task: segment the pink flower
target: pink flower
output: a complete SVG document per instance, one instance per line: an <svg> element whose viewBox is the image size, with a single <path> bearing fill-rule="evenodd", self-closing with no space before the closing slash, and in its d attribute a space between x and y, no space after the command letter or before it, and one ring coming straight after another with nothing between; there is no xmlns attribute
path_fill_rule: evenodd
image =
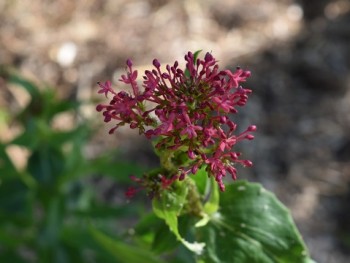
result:
<svg viewBox="0 0 350 263"><path fill-rule="evenodd" d="M197 137L197 135L196 131L201 131L203 128L199 126L195 125L194 125L191 123L187 123L183 130L180 133L180 135L187 135L189 139L191 139L195 137Z"/></svg>
<svg viewBox="0 0 350 263"><path fill-rule="evenodd" d="M106 97L106 99L109 92L110 92L114 94L116 93L112 90L114 89L111 89L111 82L109 81L107 81L103 84L99 82L97 83L100 87L100 90L98 92L99 94L104 93Z"/></svg>
<svg viewBox="0 0 350 263"><path fill-rule="evenodd" d="M256 130L256 125L249 126L243 133L235 134L238 125L231 120L228 114L238 114L238 108L245 105L252 91L241 86L251 74L249 71L238 68L233 72L229 70L220 70L216 60L210 53L206 53L204 59L196 58L192 52L188 52L185 56L186 66L184 70L180 69L177 61L171 66L166 64L165 71L161 71L161 65L157 58L153 60L154 70L145 70L141 89L137 80L138 73L133 68L131 60L127 60L127 74L121 76L120 81L132 87L132 93L121 92L117 93L111 88L111 83L108 81L100 85L99 93L107 94L112 93L113 97L108 104L100 104L95 108L103 114L105 122L116 122L115 127L110 130L111 134L122 125L129 124L132 129L139 129L140 134L144 134L148 139L159 137L155 147L161 152L172 151L176 153L185 153L188 157L188 161L175 165L180 166L178 174L163 175L162 179L156 181L161 185L167 185L174 178L182 180L189 174L194 173L203 166L206 166L208 173L216 179L221 190L224 190L223 180L227 173L231 174L232 179L236 179L237 175L235 164L240 164L248 167L252 165L251 161L238 159L241 155L233 151L236 144L243 140L251 140L255 137L251 133Z"/></svg>

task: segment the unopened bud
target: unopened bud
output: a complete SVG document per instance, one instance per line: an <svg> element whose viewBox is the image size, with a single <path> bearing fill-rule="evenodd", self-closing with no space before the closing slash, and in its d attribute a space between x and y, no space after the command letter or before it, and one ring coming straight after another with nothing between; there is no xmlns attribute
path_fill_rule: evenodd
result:
<svg viewBox="0 0 350 263"><path fill-rule="evenodd" d="M130 128L133 129L137 128L138 126L138 124L134 122L130 124Z"/></svg>
<svg viewBox="0 0 350 263"><path fill-rule="evenodd" d="M252 167L253 165L253 163L249 160L245 160L242 162L244 166L248 167Z"/></svg>
<svg viewBox="0 0 350 263"><path fill-rule="evenodd" d="M245 138L249 140L253 140L254 138L254 136L250 134L246 135Z"/></svg>
<svg viewBox="0 0 350 263"><path fill-rule="evenodd" d="M96 110L99 112L103 110L104 106L100 104L96 106Z"/></svg>
<svg viewBox="0 0 350 263"><path fill-rule="evenodd" d="M153 64L156 68L160 68L160 62L156 59L153 60Z"/></svg>
<svg viewBox="0 0 350 263"><path fill-rule="evenodd" d="M189 150L188 153L188 157L191 159L195 159L196 157L196 156L193 151Z"/></svg>
<svg viewBox="0 0 350 263"><path fill-rule="evenodd" d="M181 173L179 177L179 181L183 181L185 178L185 173Z"/></svg>
<svg viewBox="0 0 350 263"><path fill-rule="evenodd" d="M230 156L232 159L233 160L237 160L238 158L238 156L236 152L230 152Z"/></svg>
<svg viewBox="0 0 350 263"><path fill-rule="evenodd" d="M252 125L248 127L247 131L252 132L256 131L257 129L258 128L254 125Z"/></svg>
<svg viewBox="0 0 350 263"><path fill-rule="evenodd" d="M196 174L198 170L198 165L194 165L191 169L191 173L194 174Z"/></svg>
<svg viewBox="0 0 350 263"><path fill-rule="evenodd" d="M164 79L170 79L170 78L169 74L165 73L163 73L162 76Z"/></svg>
<svg viewBox="0 0 350 263"><path fill-rule="evenodd" d="M132 61L129 59L127 59L126 63L128 67L132 67Z"/></svg>
<svg viewBox="0 0 350 263"><path fill-rule="evenodd" d="M226 123L227 119L227 117L225 116L220 116L220 123L222 124Z"/></svg>
<svg viewBox="0 0 350 263"><path fill-rule="evenodd" d="M205 59L205 62L209 62L209 61L213 60L213 56L208 52L207 52L204 59Z"/></svg>

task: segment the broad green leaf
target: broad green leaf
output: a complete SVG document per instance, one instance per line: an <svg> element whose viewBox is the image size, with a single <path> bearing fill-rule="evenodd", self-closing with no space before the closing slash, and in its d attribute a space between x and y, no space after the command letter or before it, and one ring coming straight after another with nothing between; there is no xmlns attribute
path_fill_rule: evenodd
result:
<svg viewBox="0 0 350 263"><path fill-rule="evenodd" d="M176 237L184 245L189 249L199 255L202 252L204 245L203 243L191 243L187 241L180 235L178 225L178 218L180 215L181 211L185 204L188 190L187 185L183 183L177 183L172 189L168 189L162 192L160 197L153 199L153 210L156 215L164 220L168 226L170 230Z"/></svg>
<svg viewBox="0 0 350 263"><path fill-rule="evenodd" d="M151 247L154 240L155 234L158 228L159 224L162 224L164 221L158 217L153 213L152 213L142 216L136 226L134 227L135 233L134 237L135 237L137 242L140 242L145 245Z"/></svg>
<svg viewBox="0 0 350 263"><path fill-rule="evenodd" d="M155 213L151 213L141 218L141 219L135 228L135 237L143 243L151 247L153 252L157 253L161 253L172 252L176 249L177 250L184 248L187 252L185 253L192 253L184 247L178 246L181 244L174 234L170 231L168 226L164 220L156 216ZM189 234L189 230L193 224L193 220L188 216L180 216L178 219L179 232L181 236L185 236Z"/></svg>
<svg viewBox="0 0 350 263"><path fill-rule="evenodd" d="M312 262L308 255L307 249L295 225L287 208L280 202L276 198L273 194L264 189L261 185L242 181L238 181L233 184L226 187L225 193L221 194L220 207L219 211L211 216L211 222L205 227L196 229L201 241L206 242L206 248L204 253L200 260L207 263L301 263Z"/></svg>
<svg viewBox="0 0 350 263"><path fill-rule="evenodd" d="M104 248L106 252L110 253L118 262L127 263L162 263L163 261L159 259L154 255L147 250L137 247L132 246L120 241L113 239L109 237L103 233L93 228L90 228L90 232L95 241L100 244L100 246Z"/></svg>

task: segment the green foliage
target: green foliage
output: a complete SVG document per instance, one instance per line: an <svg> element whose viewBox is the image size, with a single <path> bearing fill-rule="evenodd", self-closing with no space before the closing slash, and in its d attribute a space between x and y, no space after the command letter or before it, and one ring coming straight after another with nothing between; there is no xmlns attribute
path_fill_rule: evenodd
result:
<svg viewBox="0 0 350 263"><path fill-rule="evenodd" d="M186 200L188 191L187 185L178 183L174 185L171 191L163 191L160 197L153 200L153 210L156 215L164 220L168 226L170 230L182 244L192 251L198 254L201 254L204 244L202 243L191 243L185 240L180 234L178 224L178 218L181 212L185 205Z"/></svg>
<svg viewBox="0 0 350 263"><path fill-rule="evenodd" d="M121 241L115 240L111 238L97 230L91 227L90 231L93 237L98 244L115 258L117 262L126 263L132 262L139 263L160 263L164 262L159 259L153 254L149 251L145 249L138 247L128 245Z"/></svg>
<svg viewBox="0 0 350 263"><path fill-rule="evenodd" d="M114 153L109 153L94 159L86 159L83 150L93 132L88 120L81 121L68 131L60 131L52 128L52 123L57 114L68 112L78 116L80 103L58 99L54 91L49 88L41 88L29 81L9 71L1 73L6 81L24 89L30 96L30 103L16 115L0 110L1 126L5 122L11 121L22 127L23 132L9 142L0 142L0 262L50 262L58 263L74 262L159 263L163 262L178 263L311 263L307 249L287 209L270 193L257 184L239 181L227 186L225 193L220 194L217 183L207 174L205 166L198 170L196 174L188 177L183 181L176 181L152 200L153 213L147 213L137 200L130 204L113 205L105 203L98 199L93 185L90 181L92 175L102 174L121 185L126 184L130 174L143 174L143 169L132 164L113 159ZM161 162L170 165L155 169L148 174L156 176L160 172L177 170L177 164L187 162L187 155L177 155L170 152L158 152ZM8 155L8 148L15 145L22 147L29 152L26 169L18 170ZM130 221L134 222L134 217L139 219L134 229L129 227Z"/></svg>
<svg viewBox="0 0 350 263"><path fill-rule="evenodd" d="M97 198L93 185L89 183L91 176L98 174L109 175L109 180L124 184L130 174L141 174L142 168L120 161L116 162L112 159L117 153L110 153L91 160L86 159L83 151L93 131L91 122L80 117L80 121L69 130L64 131L53 129L52 124L54 118L61 113L67 113L75 116L79 114L79 107L81 103L67 100L58 99L53 89L39 86L10 71L2 71L1 76L9 83L25 90L30 96L30 102L16 113L1 111L1 126L10 122L22 127L23 132L16 136L11 142L0 142L0 262L102 262L116 262L115 258L107 253L102 243L93 241L98 232L92 226L99 229L103 229L117 236L125 234L125 230L117 219L125 219L139 215L141 210L136 203L133 209L126 204L120 205L105 204ZM25 170L18 170L8 155L8 148L17 145L29 153Z"/></svg>
<svg viewBox="0 0 350 263"><path fill-rule="evenodd" d="M198 235L202 241L207 244L205 252L202 256L204 262L223 263L227 262L248 263L275 263L310 262L307 250L303 241L293 222L289 211L277 200L275 196L257 184L250 183L242 181L239 181L227 187L225 194L221 195L220 208L218 212L212 215L210 222L207 227L198 229Z"/></svg>
<svg viewBox="0 0 350 263"><path fill-rule="evenodd" d="M212 179L208 179L204 168L191 177L197 188L202 205L194 205L192 196L187 202L192 188L188 185L182 184L169 193L169 191L165 192L161 197L153 202L154 211L158 217L163 219L177 238L190 250L199 254L196 262L217 263L287 263L300 262L309 263L313 262L309 256L307 249L286 207L276 199L274 195L257 184L239 181L227 186L226 192L219 197L218 186ZM184 211L176 203L190 203L191 208L195 207L203 209L199 214L196 208L196 214L202 219L187 227L187 232L194 228L195 237L191 244L180 235L178 220ZM181 186L190 189L185 198L185 192L181 190ZM197 244L206 244L202 253L198 253L203 248Z"/></svg>

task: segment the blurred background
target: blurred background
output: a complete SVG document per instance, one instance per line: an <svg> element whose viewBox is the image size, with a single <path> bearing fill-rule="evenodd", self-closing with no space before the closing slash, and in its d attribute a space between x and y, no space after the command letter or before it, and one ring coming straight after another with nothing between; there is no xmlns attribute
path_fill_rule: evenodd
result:
<svg viewBox="0 0 350 263"><path fill-rule="evenodd" d="M109 218L102 223L119 229L131 225L125 214L132 217L147 210L140 199L136 211L129 212L124 195L130 173L141 173L143 169L157 166L157 158L153 155L150 142L127 129L121 129L113 136L107 135L109 127L103 124L93 104L104 98L97 96L97 81L111 80L116 84L125 67L125 60L131 57L140 74L151 65L152 60L157 57L162 64L181 62L186 51L210 51L219 61L220 66L233 69L238 66L252 71L252 76L245 86L254 90L250 100L237 116L237 121L243 131L250 123L258 126L255 140L241 146L245 157L255 162L253 168L239 170L240 178L259 182L274 192L283 203L289 207L314 259L320 263L345 263L350 261L350 38L350 2L345 0L249 0L245 1L227 0L77 0L34 0L30 1L0 0L0 142L4 143L0 151L0 259L18 258L18 262L38 262L38 255L25 245L26 240L42 237L38 243L39 251L45 251L45 244L56 248L55 233L55 215L61 215L59 227L67 222L82 222L79 216L86 215L96 224L101 223L103 213ZM51 253L42 252L42 262L70 262L61 250L53 249ZM27 179L20 183L10 178L14 173L26 177L26 172L36 174L39 182L48 183L38 192L34 182ZM47 178L46 164L53 177L65 170L67 179L72 173L77 175L74 180L62 180L63 189L56 189L57 179ZM75 247L70 242L75 224L65 231L63 237L68 243L62 247ZM23 236L23 242L13 240L13 236ZM121 215L122 219L116 224L112 218ZM30 222L23 220L30 213ZM48 217L42 216L42 211L47 211ZM6 217L14 211L15 217ZM71 197L67 202L63 195ZM18 206L24 209L18 214ZM55 156L47 161L46 156ZM107 210L100 211L102 205Z"/></svg>

